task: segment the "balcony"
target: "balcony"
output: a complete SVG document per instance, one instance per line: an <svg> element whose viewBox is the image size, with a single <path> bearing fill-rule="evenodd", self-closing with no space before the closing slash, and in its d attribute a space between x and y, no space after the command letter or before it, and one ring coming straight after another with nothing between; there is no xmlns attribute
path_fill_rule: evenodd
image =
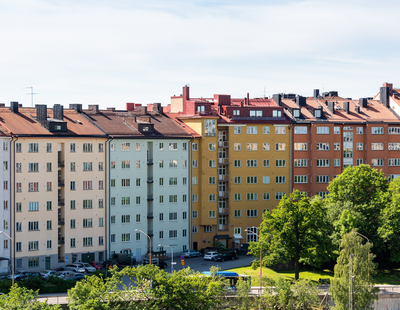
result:
<svg viewBox="0 0 400 310"><path fill-rule="evenodd" d="M147 179L147 183L153 183L154 181L153 182L153 177L148 177Z"/></svg>
<svg viewBox="0 0 400 310"><path fill-rule="evenodd" d="M229 198L229 192L227 191L218 191L218 198Z"/></svg>
<svg viewBox="0 0 400 310"><path fill-rule="evenodd" d="M65 219L60 217L58 217L58 225L65 225Z"/></svg>
<svg viewBox="0 0 400 310"><path fill-rule="evenodd" d="M58 180L58 187L64 187L65 186L64 181L65 180L59 179Z"/></svg>
<svg viewBox="0 0 400 310"><path fill-rule="evenodd" d="M227 158L219 158L218 160L218 164L221 164L225 165L229 164L229 159Z"/></svg>
<svg viewBox="0 0 400 310"><path fill-rule="evenodd" d="M229 208L219 208L218 211L218 215L229 215Z"/></svg>
<svg viewBox="0 0 400 310"><path fill-rule="evenodd" d="M229 142L227 141L219 141L218 143L218 147L221 148L228 148L229 146Z"/></svg>
<svg viewBox="0 0 400 310"><path fill-rule="evenodd" d="M153 159L147 159L147 165L153 165L154 164Z"/></svg>
<svg viewBox="0 0 400 310"><path fill-rule="evenodd" d="M147 219L153 219L154 217L152 212L148 212L150 213L147 213Z"/></svg>
<svg viewBox="0 0 400 310"><path fill-rule="evenodd" d="M58 199L58 206L64 206L65 204L65 200L63 199Z"/></svg>
<svg viewBox="0 0 400 310"><path fill-rule="evenodd" d="M229 176L227 175L218 175L218 181L227 181L225 182L229 181Z"/></svg>
<svg viewBox="0 0 400 310"><path fill-rule="evenodd" d="M229 227L230 226L226 225L219 224L218 227L218 231L229 231Z"/></svg>
<svg viewBox="0 0 400 310"><path fill-rule="evenodd" d="M147 201L153 201L154 200L153 195L147 195Z"/></svg>
<svg viewBox="0 0 400 310"><path fill-rule="evenodd" d="M61 168L65 167L64 161L60 160L58 160L58 167Z"/></svg>
<svg viewBox="0 0 400 310"><path fill-rule="evenodd" d="M153 234L153 230L148 230L147 234L150 238L151 237L155 234Z"/></svg>
<svg viewBox="0 0 400 310"><path fill-rule="evenodd" d="M63 237L59 237L58 240L58 244L60 245L65 244L65 238Z"/></svg>

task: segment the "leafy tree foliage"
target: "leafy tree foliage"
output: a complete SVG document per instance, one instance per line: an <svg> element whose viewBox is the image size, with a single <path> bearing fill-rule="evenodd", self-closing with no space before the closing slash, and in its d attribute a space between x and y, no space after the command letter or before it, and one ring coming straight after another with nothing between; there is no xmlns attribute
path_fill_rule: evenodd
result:
<svg viewBox="0 0 400 310"><path fill-rule="evenodd" d="M370 309L374 299L377 299L377 293L379 289L374 287L370 280L370 276L375 274L377 265L373 261L375 255L371 253L372 244L369 242L363 245L363 238L354 230L349 233L344 235L340 245L341 251L334 269L335 275L331 282L331 286L330 291L335 301L335 310L346 310L350 308L350 300L352 299L354 310L363 309ZM350 264L351 268L352 293L350 296L350 282L349 278Z"/></svg>
<svg viewBox="0 0 400 310"><path fill-rule="evenodd" d="M38 291L30 290L24 287L19 287L17 283L14 287L11 287L10 292L6 295L2 295L0 299L0 309L5 310L51 310L60 309L60 305L48 305L47 302L39 302L37 299L38 295Z"/></svg>
<svg viewBox="0 0 400 310"><path fill-rule="evenodd" d="M326 210L320 198L315 196L312 200L304 194L302 196L298 190L294 190L290 197L284 196L277 207L271 214L265 212L263 216L263 221L260 228L260 238L259 242L251 242L250 247L251 253L256 257L260 257L260 242L262 247L263 253L263 264L272 265L279 263L284 263L294 259L295 265L295 280L299 279L299 262L315 266L318 266L320 263L329 259L330 247L330 239L327 238L330 227L326 217Z"/></svg>

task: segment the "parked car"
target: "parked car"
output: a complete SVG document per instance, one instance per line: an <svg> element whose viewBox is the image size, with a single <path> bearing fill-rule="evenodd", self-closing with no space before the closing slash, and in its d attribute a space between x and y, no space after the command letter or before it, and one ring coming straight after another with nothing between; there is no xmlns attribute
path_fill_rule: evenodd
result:
<svg viewBox="0 0 400 310"><path fill-rule="evenodd" d="M126 253L114 253L112 257L112 259L117 261L119 265L131 265L131 262L133 265L136 264L136 258L131 259L131 255Z"/></svg>
<svg viewBox="0 0 400 310"><path fill-rule="evenodd" d="M152 264L158 266L162 269L167 267L167 263L165 261L161 260L160 260L157 258L152 258ZM146 265L149 264L150 260L148 258L144 258L142 262L144 264L142 265Z"/></svg>
<svg viewBox="0 0 400 310"><path fill-rule="evenodd" d="M16 271L14 274L14 280L17 281L23 280L29 272L27 271ZM12 274L11 274L7 276L7 279L12 279Z"/></svg>
<svg viewBox="0 0 400 310"><path fill-rule="evenodd" d="M204 259L207 260L214 260L217 255L218 257L219 253L217 252L207 252L206 254L205 252Z"/></svg>
<svg viewBox="0 0 400 310"><path fill-rule="evenodd" d="M59 271L58 273L58 277L60 278L64 278L69 276L73 274L73 271L68 270L66 271Z"/></svg>
<svg viewBox="0 0 400 310"><path fill-rule="evenodd" d="M72 275L72 276L64 278L64 280L74 280L78 281L84 278L86 276L82 273L76 273Z"/></svg>
<svg viewBox="0 0 400 310"><path fill-rule="evenodd" d="M102 269L102 264L99 262L95 261L92 261L88 263L97 270Z"/></svg>
<svg viewBox="0 0 400 310"><path fill-rule="evenodd" d="M40 273L43 279L47 279L51 276L57 276L57 271L51 270L45 270L45 272L41 273Z"/></svg>
<svg viewBox="0 0 400 310"><path fill-rule="evenodd" d="M30 278L40 277L40 278L42 277L40 272L28 272L23 276L25 277L21 280L24 280Z"/></svg>
<svg viewBox="0 0 400 310"><path fill-rule="evenodd" d="M64 267L64 270L71 270L78 273L84 273L85 271L85 270L82 266L81 264L69 264Z"/></svg>
<svg viewBox="0 0 400 310"><path fill-rule="evenodd" d="M110 267L111 265L112 267L115 266L119 267L119 263L115 260L107 260L102 263L102 267L105 269Z"/></svg>
<svg viewBox="0 0 400 310"><path fill-rule="evenodd" d="M187 258L196 257L200 257L201 255L201 253L195 250L190 249L188 250L184 251L180 254Z"/></svg>
<svg viewBox="0 0 400 310"><path fill-rule="evenodd" d="M239 259L239 258L236 253L237 252L231 251L227 251L229 252L224 252L218 255L213 259L216 261L222 261L222 262L226 260L232 260Z"/></svg>
<svg viewBox="0 0 400 310"><path fill-rule="evenodd" d="M81 263L82 267L84 268L87 273L91 273L96 271L96 269L88 263Z"/></svg>

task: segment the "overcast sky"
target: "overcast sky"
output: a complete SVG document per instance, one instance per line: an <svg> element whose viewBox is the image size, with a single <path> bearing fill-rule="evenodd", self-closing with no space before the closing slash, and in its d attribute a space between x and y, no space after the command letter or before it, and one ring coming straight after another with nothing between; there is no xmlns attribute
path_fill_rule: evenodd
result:
<svg viewBox="0 0 400 310"><path fill-rule="evenodd" d="M400 87L400 25L398 20L400 1L352 0L312 0L308 1L268 0L222 0L218 1L174 0L146 1L119 0L0 0L0 102L18 101L24 105L31 106L30 90L24 87L34 86L34 103L57 104L82 103L85 107L89 104L100 104L101 108L110 107L124 108L126 102L145 103L160 102L164 105L168 104L172 95L181 95L184 84L189 84L191 97L211 97L215 94L230 94L234 97L245 97L248 91L251 97L270 96L275 93L297 93L305 96L312 95L313 89L318 88L322 91L337 90L341 96L357 98L374 96L385 81Z"/></svg>

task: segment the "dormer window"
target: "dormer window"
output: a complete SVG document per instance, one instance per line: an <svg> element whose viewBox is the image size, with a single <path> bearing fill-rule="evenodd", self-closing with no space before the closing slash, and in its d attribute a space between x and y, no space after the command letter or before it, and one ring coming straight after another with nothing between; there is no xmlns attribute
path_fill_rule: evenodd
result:
<svg viewBox="0 0 400 310"><path fill-rule="evenodd" d="M233 115L235 116L239 116L240 114L240 110L233 110Z"/></svg>
<svg viewBox="0 0 400 310"><path fill-rule="evenodd" d="M273 117L282 117L282 111L280 110L273 110Z"/></svg>
<svg viewBox="0 0 400 310"><path fill-rule="evenodd" d="M251 110L250 113L250 117L262 117L262 111L260 110Z"/></svg>
<svg viewBox="0 0 400 310"><path fill-rule="evenodd" d="M321 118L322 114L322 113L321 109L315 109L314 112L314 117L317 118Z"/></svg>
<svg viewBox="0 0 400 310"><path fill-rule="evenodd" d="M205 110L205 106L197 106L197 112L204 112Z"/></svg>
<svg viewBox="0 0 400 310"><path fill-rule="evenodd" d="M293 109L293 115L295 118L299 118L300 116L300 109Z"/></svg>

